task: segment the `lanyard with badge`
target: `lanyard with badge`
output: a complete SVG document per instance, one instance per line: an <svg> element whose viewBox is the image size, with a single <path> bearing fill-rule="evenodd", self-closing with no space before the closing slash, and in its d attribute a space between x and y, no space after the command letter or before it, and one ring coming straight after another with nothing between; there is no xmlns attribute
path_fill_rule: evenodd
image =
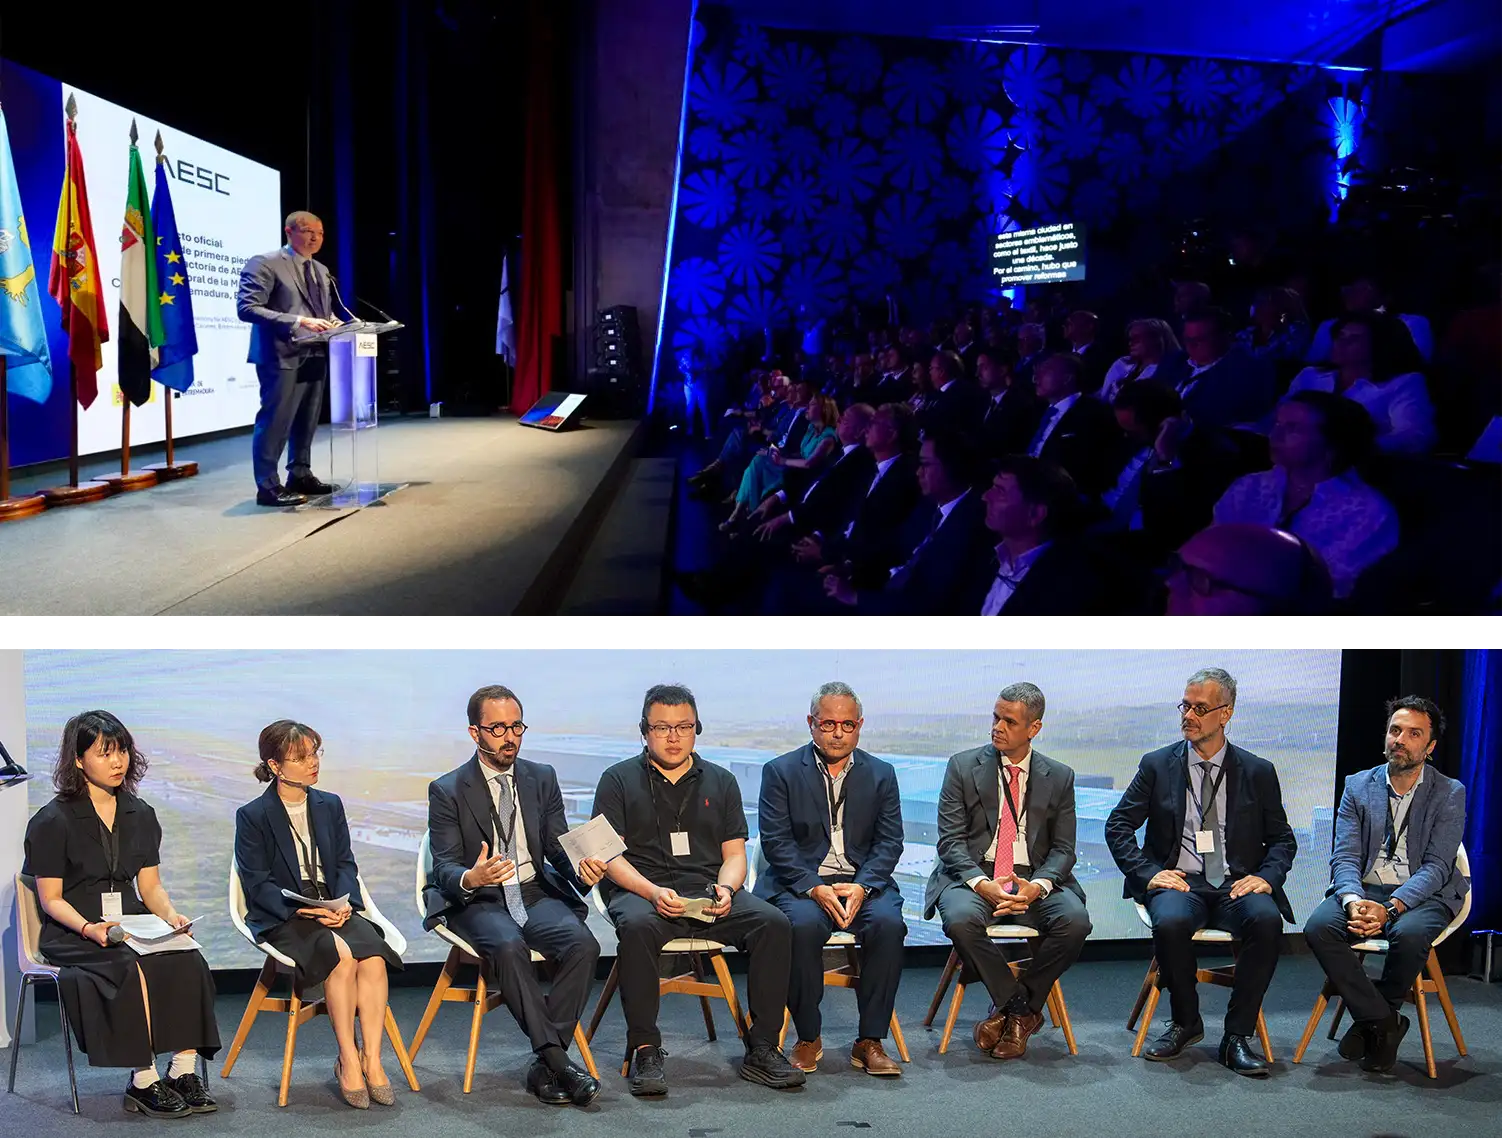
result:
<svg viewBox="0 0 1502 1138"><path fill-rule="evenodd" d="M299 851L300 867L303 877L302 888L307 895L319 899L327 899L331 896L326 883L320 885L318 878L318 853L310 809L305 815L309 833L309 843L304 843L296 827L291 828L292 835Z"/></svg>
<svg viewBox="0 0 1502 1138"><path fill-rule="evenodd" d="M1010 787L1010 779L1005 776L1005 761L1001 765L1001 787L1007 807L1014 821L1015 833L1012 859L1014 867L1031 865L1024 834L1024 824L1032 787L1031 779L1028 777L1026 789L1022 791L1020 804L1014 804Z"/></svg>
<svg viewBox="0 0 1502 1138"><path fill-rule="evenodd" d="M513 789L511 795L510 828L503 827L495 800L495 796L487 793L488 806L498 845L495 851L504 854L511 849L516 829L518 807L516 794Z"/></svg>
<svg viewBox="0 0 1502 1138"><path fill-rule="evenodd" d="M1223 762L1219 771L1214 778L1203 801L1195 792L1192 774L1187 778L1189 794L1198 812L1200 821L1195 834L1195 852L1200 855L1215 852L1217 835L1204 828L1205 802L1213 803L1225 777L1227 768Z"/></svg>
<svg viewBox="0 0 1502 1138"><path fill-rule="evenodd" d="M686 788L680 800L672 829L669 833L671 854L676 857L687 857L690 853L689 833L682 828L682 817L690 797ZM661 817L661 809L658 801L657 784L653 777L653 768L648 764L648 781L654 809L654 814L657 819L660 831Z"/></svg>
<svg viewBox="0 0 1502 1138"><path fill-rule="evenodd" d="M1406 863L1406 856L1401 862L1397 855L1398 842L1404 838L1412 815L1412 798L1408 800L1406 807L1402 796L1394 796L1389 792L1389 807L1384 845L1384 855L1387 861L1395 863ZM1397 822L1396 815L1400 810L1402 814L1401 822Z"/></svg>
<svg viewBox="0 0 1502 1138"><path fill-rule="evenodd" d="M830 775L827 764L822 759L818 760L826 788L830 819L831 847L837 858L843 862L845 858L845 843L843 831L843 819L848 789L848 765L838 781ZM834 789L836 780L841 784L837 798Z"/></svg>
<svg viewBox="0 0 1502 1138"><path fill-rule="evenodd" d="M117 922L121 920L123 913L122 893L115 890L115 882L119 874L119 837L117 828L107 828L101 818L99 822L101 843L108 858L109 878L108 891L101 893L101 920L105 922Z"/></svg>

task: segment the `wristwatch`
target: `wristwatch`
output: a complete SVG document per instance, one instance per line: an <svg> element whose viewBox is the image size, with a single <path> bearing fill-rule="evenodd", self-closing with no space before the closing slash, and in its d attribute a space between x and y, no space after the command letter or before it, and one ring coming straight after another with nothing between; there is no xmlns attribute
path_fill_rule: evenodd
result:
<svg viewBox="0 0 1502 1138"><path fill-rule="evenodd" d="M1388 915L1387 922L1390 923L1399 917L1399 911L1393 901L1390 900L1384 903L1384 908Z"/></svg>

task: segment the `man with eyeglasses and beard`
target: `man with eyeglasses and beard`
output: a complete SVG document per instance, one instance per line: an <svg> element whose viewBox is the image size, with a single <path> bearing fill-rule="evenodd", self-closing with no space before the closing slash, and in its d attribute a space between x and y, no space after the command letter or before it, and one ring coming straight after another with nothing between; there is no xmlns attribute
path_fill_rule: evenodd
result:
<svg viewBox="0 0 1502 1138"><path fill-rule="evenodd" d="M769 903L741 889L747 876L746 840L748 833L738 782L729 770L703 760L695 751L695 739L702 729L692 691L680 684L650 687L644 698L639 728L645 746L640 754L609 767L601 776L592 808L622 837L627 850L608 863L602 892L618 936L618 976L631 1071L630 1092L638 1097L667 1094L658 1017L660 993L658 963L663 944L681 937L709 938L748 954L748 1002L750 1017L741 1077L765 1086L785 1088L804 1085L806 1075L789 1063L778 1048L790 972L791 929L787 918ZM687 916L688 901L711 902L703 911L711 923Z"/></svg>
<svg viewBox="0 0 1502 1138"><path fill-rule="evenodd" d="M525 725L520 698L506 686L492 685L476 690L468 702L469 734L477 750L468 762L429 784L429 822L432 864L424 894L427 930L443 923L477 950L487 983L498 992L531 1043L535 1058L527 1076L527 1087L542 1103L585 1106L599 1094L599 1082L568 1059L567 1050L593 981L600 946L584 924L588 909L579 897L603 877L605 865L597 859L583 859L577 875L558 838L569 828L556 773L551 766L518 758ZM553 985L544 996L530 953L534 948L555 966Z"/></svg>
<svg viewBox="0 0 1502 1138"><path fill-rule="evenodd" d="M1274 764L1226 740L1226 726L1235 711L1236 681L1222 668L1205 668L1189 677L1179 708L1182 741L1144 755L1133 780L1107 819L1104 838L1125 879L1124 894L1145 906L1152 921L1154 950L1162 982L1169 989L1172 1017L1162 1035L1143 1050L1144 1059L1161 1062L1175 1059L1205 1035L1199 1009L1193 933L1207 927L1228 931L1241 942L1218 1058L1231 1071L1250 1077L1267 1077L1270 1065L1251 1045L1262 1000L1276 967L1284 921L1294 918L1282 886L1296 856L1296 839L1286 817ZM1139 846L1134 833L1146 821L1145 841Z"/></svg>
<svg viewBox="0 0 1502 1138"><path fill-rule="evenodd" d="M1455 864L1465 827L1466 787L1426 764L1444 732L1444 714L1434 702L1416 695L1389 701L1383 765L1347 777L1336 819L1331 884L1327 897L1308 919L1304 934L1330 981L1325 994L1338 993L1352 1014L1352 1024L1338 1048L1341 1056L1372 1072L1388 1072L1395 1065L1398 1046L1411 1024L1398 1010L1428 960L1433 942L1458 914L1471 885ZM1366 972L1352 943L1378 936L1388 942L1382 974L1375 982Z"/></svg>
<svg viewBox="0 0 1502 1138"><path fill-rule="evenodd" d="M857 998L859 1025L850 1064L874 1076L900 1076L901 1066L885 1054L882 1043L889 1030L901 972L905 932L901 894L892 875L904 849L900 794L893 765L859 748L864 713L860 701L848 684L832 682L821 685L813 695L807 720L810 742L769 762L762 771L758 811L760 847L765 865L754 890L786 914L792 926L793 961L787 1005L798 1039L790 1061L805 1073L815 1071L822 1052L820 1004L824 990L823 950L833 930L853 933L862 951Z"/></svg>

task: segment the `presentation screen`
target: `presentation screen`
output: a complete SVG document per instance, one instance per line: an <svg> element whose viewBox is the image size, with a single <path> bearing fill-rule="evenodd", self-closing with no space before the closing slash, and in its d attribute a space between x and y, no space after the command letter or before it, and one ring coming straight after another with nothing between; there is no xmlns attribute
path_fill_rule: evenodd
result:
<svg viewBox="0 0 1502 1138"><path fill-rule="evenodd" d="M809 698L820 683L837 679L852 685L865 705L861 747L895 764L901 791L906 848L897 869L911 944L944 944L940 924L921 918L923 889L934 862L937 802L948 755L988 742L992 707L1002 686L1026 679L1044 690L1048 706L1035 748L1076 770L1078 877L1086 892L1096 940L1146 937L1104 842L1103 825L1145 752L1179 739L1177 704L1189 674L1203 666L1225 667L1239 681L1238 705L1227 732L1232 741L1274 762L1300 850L1286 888L1299 922L1320 902L1328 877L1341 663L1336 651L1057 651L1010 649L1003 651L308 651L302 652L28 651L25 666L31 809L40 808L53 793L48 776L66 718L82 710L105 707L125 721L151 764L139 791L163 823L163 878L179 912L210 917L194 931L215 967L257 966L260 955L234 931L225 914L235 809L265 789L253 779L258 732L275 719L292 718L317 728L326 743L319 786L344 798L359 870L385 915L403 928L412 960L440 960L447 946L422 930L414 898L415 857L426 825L428 783L473 755L464 712L471 691L501 682L521 696L527 727L520 755L556 768L571 826L591 818L595 786L605 767L640 753L641 698L654 682L684 682L694 690L704 727L699 754L732 770L740 785L751 835L759 834L756 810L763 764L806 741ZM615 936L592 909L591 926L611 954Z"/></svg>
<svg viewBox="0 0 1502 1138"><path fill-rule="evenodd" d="M127 196L129 134L134 120L149 193L155 194L156 134L161 133L181 244L182 264L191 288L198 345L192 387L175 398L173 427L178 439L252 424L259 405L259 388L253 366L246 362L250 326L237 319L235 298L240 271L247 258L282 244L280 172L79 88L7 63L4 70L7 118L49 334L55 376L40 431L14 430L17 465L66 457L68 403L67 340L60 330L57 304L45 294L52 239L64 169L64 108L69 95L76 97L78 134L111 340L104 344L98 399L79 415L79 447L84 456L120 448L122 396L116 384L119 311L120 236ZM153 381L149 404L132 410L132 445L162 441L165 436L164 400L171 392ZM12 410L29 411L18 398ZM17 125L21 113L31 120Z"/></svg>
<svg viewBox="0 0 1502 1138"><path fill-rule="evenodd" d="M1012 230L996 235L992 253L992 272L995 284L1002 287L1060 281L1083 281L1086 276L1086 244L1085 225L1073 222L1063 222L1025 230Z"/></svg>

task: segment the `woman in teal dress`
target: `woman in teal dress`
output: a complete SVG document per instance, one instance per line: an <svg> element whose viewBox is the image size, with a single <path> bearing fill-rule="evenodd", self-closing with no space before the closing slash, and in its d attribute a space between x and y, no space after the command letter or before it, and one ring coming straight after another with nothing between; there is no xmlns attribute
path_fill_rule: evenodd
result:
<svg viewBox="0 0 1502 1138"><path fill-rule="evenodd" d="M836 401L828 396L815 396L804 411L810 423L801 440L798 457L788 456L774 447L755 455L743 475L735 497L733 514L719 527L723 532L736 526L769 495L781 489L786 469L816 469L825 463L839 448L836 432L839 410Z"/></svg>

